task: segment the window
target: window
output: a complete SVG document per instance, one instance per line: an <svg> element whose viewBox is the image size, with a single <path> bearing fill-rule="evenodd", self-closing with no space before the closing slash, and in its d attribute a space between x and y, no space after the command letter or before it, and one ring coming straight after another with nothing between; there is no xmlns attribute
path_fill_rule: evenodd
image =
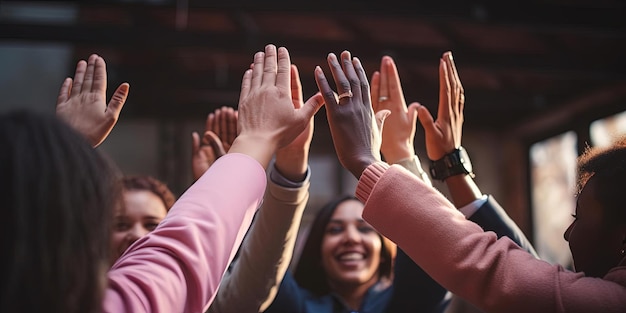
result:
<svg viewBox="0 0 626 313"><path fill-rule="evenodd" d="M575 209L575 202L574 193L576 173L576 159L578 155L576 132L570 131L534 144L530 148L531 188L532 213L534 229L534 245L541 258L551 263L566 266L571 265L571 255L568 244L564 239L563 234L573 219L571 215Z"/></svg>
<svg viewBox="0 0 626 313"><path fill-rule="evenodd" d="M610 145L613 139L617 136L626 135L626 111L621 113L598 120L594 121L590 126L590 134L591 144L594 146L599 146L604 147Z"/></svg>

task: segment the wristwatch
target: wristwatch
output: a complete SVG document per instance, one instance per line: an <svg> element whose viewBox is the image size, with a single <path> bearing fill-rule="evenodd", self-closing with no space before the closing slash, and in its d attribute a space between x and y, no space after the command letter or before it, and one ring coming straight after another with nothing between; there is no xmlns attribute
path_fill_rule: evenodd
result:
<svg viewBox="0 0 626 313"><path fill-rule="evenodd" d="M431 160L429 169L432 179L443 181L451 176L463 174L466 175L470 175L473 179L474 175L472 165L468 155L466 151L463 147L459 147L438 160L434 161Z"/></svg>

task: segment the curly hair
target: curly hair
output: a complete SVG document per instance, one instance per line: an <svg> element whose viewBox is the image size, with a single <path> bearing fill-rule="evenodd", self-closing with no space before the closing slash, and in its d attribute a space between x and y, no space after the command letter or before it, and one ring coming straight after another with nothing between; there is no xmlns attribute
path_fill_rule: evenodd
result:
<svg viewBox="0 0 626 313"><path fill-rule="evenodd" d="M140 191L144 190L152 192L160 198L168 211L172 207L176 200L176 198L172 192L165 183L151 176L147 175L132 175L123 177L122 182L123 187L125 191Z"/></svg>
<svg viewBox="0 0 626 313"><path fill-rule="evenodd" d="M597 200L605 207L609 218L618 222L622 222L626 221L626 210L623 205L625 199L623 187L626 180L626 135L615 140L613 144L607 147L587 147L584 152L577 160L578 173L577 184L577 193L579 194L590 179L594 179L598 185L596 193Z"/></svg>

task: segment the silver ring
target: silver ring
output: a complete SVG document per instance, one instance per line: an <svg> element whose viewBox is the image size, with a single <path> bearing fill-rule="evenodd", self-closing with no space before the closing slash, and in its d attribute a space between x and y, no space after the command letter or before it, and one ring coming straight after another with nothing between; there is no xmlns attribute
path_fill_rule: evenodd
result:
<svg viewBox="0 0 626 313"><path fill-rule="evenodd" d="M386 96L380 96L378 100L379 102L383 102L388 100L389 98Z"/></svg>
<svg viewBox="0 0 626 313"><path fill-rule="evenodd" d="M350 98L354 95L352 94L351 90L349 90L339 95L338 98L340 100L347 97Z"/></svg>

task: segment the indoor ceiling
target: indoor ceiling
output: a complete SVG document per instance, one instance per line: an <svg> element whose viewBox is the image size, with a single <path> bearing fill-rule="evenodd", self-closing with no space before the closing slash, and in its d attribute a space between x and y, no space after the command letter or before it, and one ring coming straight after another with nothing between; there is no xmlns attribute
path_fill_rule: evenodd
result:
<svg viewBox="0 0 626 313"><path fill-rule="evenodd" d="M325 58L329 52L339 53L346 48L362 60L369 75L376 70L383 55L392 55L398 65L407 102L419 101L435 112L438 99L438 59L444 51L452 50L466 94L466 128L502 132L572 122L591 115L600 116L626 110L626 79L624 75L626 50L624 0L480 1L437 1L406 3L395 1L320 1L311 2L259 1L253 3L232 1L135 1L57 1L58 5L71 4L77 11L71 22L38 21L34 22L4 18L0 20L0 40L74 44L76 61L95 52L104 56L108 66L111 86L127 80L132 85L129 103L124 109L124 118L141 117L168 118L200 118L220 106L236 107L242 74L252 61L253 54L269 43L287 47L300 72L307 97L317 92L312 73L317 64L326 69ZM6 5L15 1L0 1Z"/></svg>

